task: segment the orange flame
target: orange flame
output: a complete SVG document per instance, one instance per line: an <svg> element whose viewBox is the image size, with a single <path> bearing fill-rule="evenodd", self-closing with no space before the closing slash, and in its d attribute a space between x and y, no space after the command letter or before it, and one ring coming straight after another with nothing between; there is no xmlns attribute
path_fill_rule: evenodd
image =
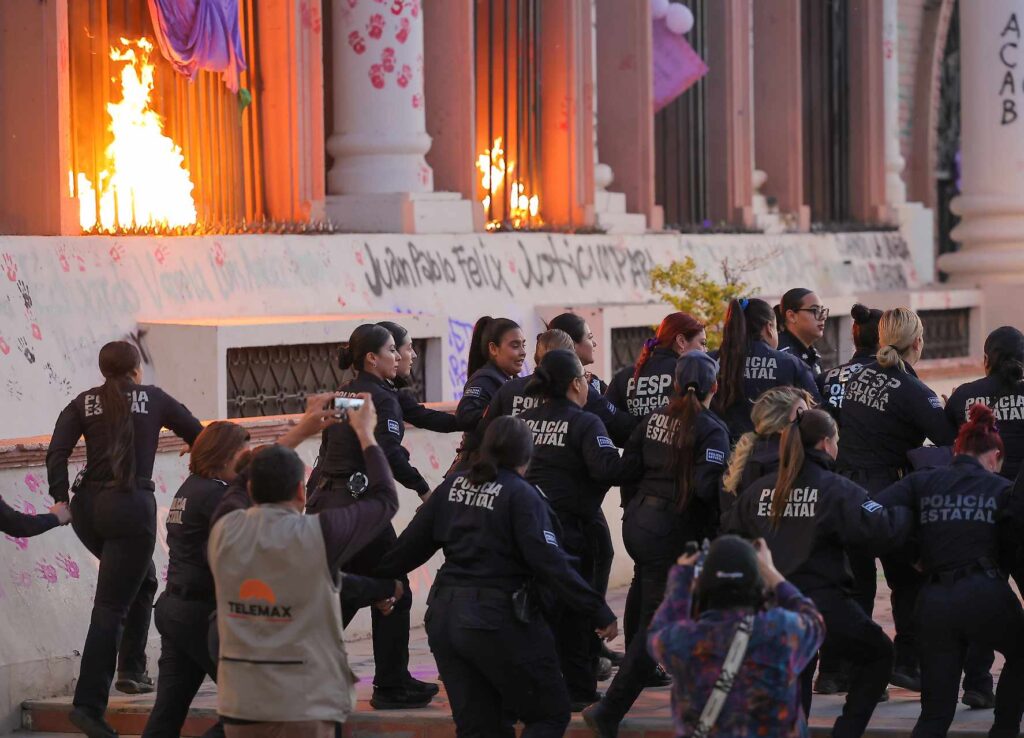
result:
<svg viewBox="0 0 1024 738"><path fill-rule="evenodd" d="M503 138L499 137L494 140L491 148L479 156L476 165L482 176L481 185L485 193L481 201L486 215L495 196L504 196L502 185L506 176L514 177L516 162L506 163L503 147ZM512 179L509 188L509 198L507 220L516 230L531 225L539 225L543 222L539 218L539 197L535 194L529 195L524 184L517 179ZM497 230L502 224L501 219L492 219L485 227L489 230Z"/></svg>
<svg viewBox="0 0 1024 738"><path fill-rule="evenodd" d="M120 74L122 101L106 105L114 141L106 149L107 168L98 172L95 183L79 171L77 178L81 227L87 231L97 227L107 230L151 226L177 227L195 224L197 215L192 194L194 187L188 170L184 168L181 148L170 138L163 134L163 119L149 107L154 83L155 66L148 61L154 44L143 37L134 42L121 37L122 48L110 48L110 59L125 63ZM97 188L99 192L99 206L97 210Z"/></svg>

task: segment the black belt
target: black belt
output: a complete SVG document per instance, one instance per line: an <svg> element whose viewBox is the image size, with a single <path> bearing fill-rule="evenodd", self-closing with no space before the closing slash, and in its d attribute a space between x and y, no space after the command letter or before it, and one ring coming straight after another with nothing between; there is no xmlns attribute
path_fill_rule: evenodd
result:
<svg viewBox="0 0 1024 738"><path fill-rule="evenodd" d="M341 473L321 472L324 482L321 487L326 488L333 492L337 488L341 488L353 498L358 500L367 490L369 486L369 481L367 475L361 471L346 473Z"/></svg>
<svg viewBox="0 0 1024 738"><path fill-rule="evenodd" d="M650 507L660 511L665 510L674 505L674 501L664 498L651 495L647 495L642 497L638 504L639 506Z"/></svg>
<svg viewBox="0 0 1024 738"><path fill-rule="evenodd" d="M428 605L435 601L472 600L484 601L489 600L499 600L509 602L514 592L492 587L483 587L448 585L435 585L430 591L427 602Z"/></svg>
<svg viewBox="0 0 1024 738"><path fill-rule="evenodd" d="M202 601L216 601L215 592L205 587L189 587L168 583L165 589L167 593L183 600Z"/></svg>
<svg viewBox="0 0 1024 738"><path fill-rule="evenodd" d="M884 479L894 481L898 481L909 474L909 470L903 467L883 467L879 468L844 468L839 470L840 475L845 477L855 482L863 482L874 479Z"/></svg>
<svg viewBox="0 0 1024 738"><path fill-rule="evenodd" d="M82 492L84 487L91 486L97 491L108 489L119 489L125 487L113 480L105 479L84 479L75 490L76 493ZM149 491L155 491L155 482L151 479L138 477L134 481L132 487L142 489Z"/></svg>
<svg viewBox="0 0 1024 738"><path fill-rule="evenodd" d="M927 575L927 582L931 584L940 584L948 586L953 584L960 580L975 574L983 574L991 578L1001 578L1001 574L997 568L987 563L974 563L963 566L931 573Z"/></svg>

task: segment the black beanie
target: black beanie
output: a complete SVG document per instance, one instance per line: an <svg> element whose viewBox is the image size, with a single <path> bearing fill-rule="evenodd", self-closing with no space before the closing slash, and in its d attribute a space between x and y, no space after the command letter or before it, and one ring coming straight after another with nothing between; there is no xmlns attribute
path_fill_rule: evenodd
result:
<svg viewBox="0 0 1024 738"><path fill-rule="evenodd" d="M725 535L718 538L712 543L704 561L698 584L699 591L705 596L715 593L728 593L740 595L760 593L764 585L760 573L756 551L748 541L733 535Z"/></svg>

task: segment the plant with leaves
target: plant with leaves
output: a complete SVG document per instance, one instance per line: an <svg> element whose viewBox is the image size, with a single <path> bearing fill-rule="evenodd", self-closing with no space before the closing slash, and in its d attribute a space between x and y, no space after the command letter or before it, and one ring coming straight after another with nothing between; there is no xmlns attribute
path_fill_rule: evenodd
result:
<svg viewBox="0 0 1024 738"><path fill-rule="evenodd" d="M723 323L730 300L744 296L749 286L741 280L741 275L753 267L742 264L738 267L730 265L727 259L723 259L721 266L724 279L716 280L698 268L693 258L688 255L684 260L672 262L666 266L658 266L650 271L652 291L660 298L671 305L677 310L688 313L705 324L709 349L715 349L721 344Z"/></svg>

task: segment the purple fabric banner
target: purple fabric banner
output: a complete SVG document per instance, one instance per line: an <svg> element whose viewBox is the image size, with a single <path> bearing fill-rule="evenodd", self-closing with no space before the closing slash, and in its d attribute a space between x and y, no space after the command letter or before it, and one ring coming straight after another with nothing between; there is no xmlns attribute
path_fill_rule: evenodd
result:
<svg viewBox="0 0 1024 738"><path fill-rule="evenodd" d="M172 64L178 72L193 80L199 69L223 73L224 82L232 92L238 92L240 72L247 70L240 33L238 0L148 0L158 44L162 53Z"/></svg>
<svg viewBox="0 0 1024 738"><path fill-rule="evenodd" d="M688 89L709 71L708 67L683 36L670 32L663 19L654 19L653 24L653 41L652 46L653 66L654 112L659 111Z"/></svg>

